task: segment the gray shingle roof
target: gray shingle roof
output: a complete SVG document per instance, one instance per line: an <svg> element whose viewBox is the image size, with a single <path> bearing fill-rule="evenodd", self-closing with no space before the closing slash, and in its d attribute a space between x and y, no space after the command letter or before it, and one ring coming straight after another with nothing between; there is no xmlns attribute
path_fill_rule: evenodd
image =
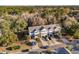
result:
<svg viewBox="0 0 79 59"><path fill-rule="evenodd" d="M56 25L56 27L60 25L58 24L50 24L52 25L47 25L37 26L29 27L29 33L36 29L37 30L39 30L42 26L46 29L48 29L50 27L52 30Z"/></svg>

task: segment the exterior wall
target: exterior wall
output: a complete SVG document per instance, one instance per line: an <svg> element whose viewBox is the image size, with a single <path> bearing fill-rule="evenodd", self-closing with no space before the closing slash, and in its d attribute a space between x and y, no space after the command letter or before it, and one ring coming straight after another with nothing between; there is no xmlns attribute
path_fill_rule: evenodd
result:
<svg viewBox="0 0 79 59"><path fill-rule="evenodd" d="M61 28L59 27L58 26L55 30L55 32L57 32L61 31Z"/></svg>
<svg viewBox="0 0 79 59"><path fill-rule="evenodd" d="M36 35L40 34L39 33L39 30L37 30L33 33Z"/></svg>
<svg viewBox="0 0 79 59"><path fill-rule="evenodd" d="M37 37L37 36L39 33L39 31L37 30L34 32L29 33L29 35L36 37Z"/></svg>
<svg viewBox="0 0 79 59"><path fill-rule="evenodd" d="M48 30L46 29L44 29L40 31L41 35L42 36L46 36L48 34Z"/></svg>

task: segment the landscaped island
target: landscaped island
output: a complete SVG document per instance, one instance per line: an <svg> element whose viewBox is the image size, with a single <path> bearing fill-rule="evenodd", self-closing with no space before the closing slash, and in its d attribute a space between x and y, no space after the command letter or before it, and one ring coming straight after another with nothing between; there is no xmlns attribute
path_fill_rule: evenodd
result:
<svg viewBox="0 0 79 59"><path fill-rule="evenodd" d="M25 54L23 53L30 54L70 54L70 53L74 54L78 54L79 52L79 8L78 6L72 7L74 6L68 7L64 6L66 7L58 6L60 7L56 6L58 7L53 6L49 7L44 6L42 7L38 6L40 7L27 6L29 7L23 6L0 6L0 53L20 53L18 54L22 53Z"/></svg>

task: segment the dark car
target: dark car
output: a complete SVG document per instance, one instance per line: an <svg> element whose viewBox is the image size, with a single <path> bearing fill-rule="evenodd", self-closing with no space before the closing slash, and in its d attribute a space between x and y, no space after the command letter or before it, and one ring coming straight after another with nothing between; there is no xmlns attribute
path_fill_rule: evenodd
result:
<svg viewBox="0 0 79 59"><path fill-rule="evenodd" d="M47 47L49 46L43 46L39 48L45 49L49 48Z"/></svg>
<svg viewBox="0 0 79 59"><path fill-rule="evenodd" d="M50 51L42 51L43 53L48 54L52 54L52 52Z"/></svg>
<svg viewBox="0 0 79 59"><path fill-rule="evenodd" d="M6 50L8 50L12 51L12 47L7 47Z"/></svg>
<svg viewBox="0 0 79 59"><path fill-rule="evenodd" d="M28 49L24 49L26 50L22 50L21 52L28 52L30 50Z"/></svg>
<svg viewBox="0 0 79 59"><path fill-rule="evenodd" d="M26 44L30 46L32 46L36 45L36 42L27 42Z"/></svg>
<svg viewBox="0 0 79 59"><path fill-rule="evenodd" d="M32 47L33 46L36 45L36 42L31 42Z"/></svg>

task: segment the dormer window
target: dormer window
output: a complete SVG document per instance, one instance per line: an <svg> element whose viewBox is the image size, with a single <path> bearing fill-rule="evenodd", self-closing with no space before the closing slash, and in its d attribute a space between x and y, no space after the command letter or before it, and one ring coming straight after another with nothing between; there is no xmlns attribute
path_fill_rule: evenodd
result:
<svg viewBox="0 0 79 59"><path fill-rule="evenodd" d="M35 32L37 30L35 29L31 32Z"/></svg>
<svg viewBox="0 0 79 59"><path fill-rule="evenodd" d="M50 27L47 29L52 29Z"/></svg>
<svg viewBox="0 0 79 59"><path fill-rule="evenodd" d="M39 30L42 31L40 30L44 29L43 25Z"/></svg>
<svg viewBox="0 0 79 59"><path fill-rule="evenodd" d="M57 27L52 28L55 30Z"/></svg>

